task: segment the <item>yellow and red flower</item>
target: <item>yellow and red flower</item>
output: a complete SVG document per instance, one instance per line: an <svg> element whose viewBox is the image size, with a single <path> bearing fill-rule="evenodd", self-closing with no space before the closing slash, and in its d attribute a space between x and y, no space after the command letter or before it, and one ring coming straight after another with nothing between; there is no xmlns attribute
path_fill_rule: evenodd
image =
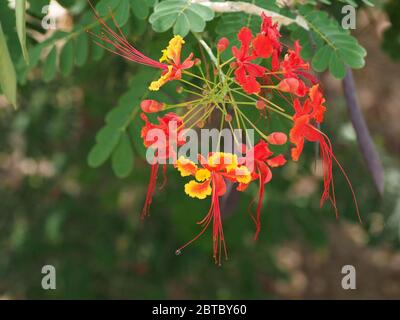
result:
<svg viewBox="0 0 400 320"><path fill-rule="evenodd" d="M294 41L294 48L284 51L277 23L273 23L271 18L262 13L262 21L259 32L254 36L249 28L244 27L239 30L237 37L241 47L232 47L233 58L223 62L225 54L221 55L229 46L229 40L223 37L217 42L216 49L218 53L215 57L211 48L201 41L203 46L214 64L213 75L207 63L204 73L198 59L193 59L192 52L186 59L182 60L182 51L185 40L177 34L170 40L158 62L146 56L130 44L113 18L116 28L110 28L95 10L96 16L102 28L100 46L130 61L162 70L160 78L150 83L149 90L156 91L169 81L181 79L184 74L190 75L191 81L181 80L182 86L175 90L179 93L188 92L194 99L167 104L151 99L143 100L140 105L144 122L141 133L144 145L154 157L148 161L151 165L150 179L141 217L148 215L157 183L158 172L161 164L164 175L164 184L166 180L166 162L173 163L182 177L194 177L184 185L184 191L189 197L199 199L211 198L211 205L209 211L199 223L203 227L196 236L180 248L178 252L201 236L212 222L213 256L216 263L221 263L222 249L227 256L220 206L220 199L233 184L238 191L245 191L252 181L258 182L259 186L258 196L250 205L257 201L256 213L250 213L256 227L254 238L258 238L261 226L261 207L266 185L272 178L272 169L284 165L287 161L282 154L274 154L272 145L284 145L287 141L287 135L282 132L274 132L268 135L242 109L250 105L260 110L261 117L271 110L294 121L289 134L289 140L293 145L290 150L292 160L298 161L302 153L306 141L318 143L322 162L324 188L320 203L330 200L337 212L332 171L333 160L337 163L345 177L355 198L351 184L346 174L333 153L330 140L317 126L323 122L326 110L324 97L315 78L309 73L310 65L301 58L301 48L298 41ZM202 127L214 111L221 112L221 130L224 126L224 120L228 123L232 132L235 130L234 126L246 128L247 122L264 138L251 148L243 148L242 156L238 157L233 153L211 152L205 157L198 155L198 164L184 157L177 159L177 148L186 142L182 133L185 125L190 128L195 126ZM171 108L186 110L181 117L174 113L166 113L155 122L150 121L147 114L159 112ZM191 74L183 71L192 67L195 63L199 68L200 74ZM294 113L292 117L288 116L285 105L293 105ZM238 91L234 82L241 86L244 92ZM280 101L287 101L284 105L276 105ZM270 59L266 65L262 59ZM277 93L282 99L274 99ZM236 81L232 81L232 70ZM190 84L190 90L184 86ZM358 214L358 207L355 199L356 208ZM257 97L249 96L257 93ZM228 66L233 69L225 70Z"/></svg>
<svg viewBox="0 0 400 320"><path fill-rule="evenodd" d="M162 70L162 74L160 78L150 84L149 89L153 91L157 91L163 85L169 81L181 79L182 74L182 70L190 68L194 65L193 56L192 52L181 64L181 55L182 45L185 43L182 37L178 35L174 36L169 42L168 47L162 51L163 54L159 62L148 57L134 47L128 40L117 23L113 15L111 14L114 25L116 26L117 32L114 31L100 16L93 6L91 2L88 1L94 12L94 13L102 28L102 34L98 35L88 31L90 34L111 46L113 49L105 46L101 43L95 41L96 44L111 52L124 58L129 61L145 65Z"/></svg>
<svg viewBox="0 0 400 320"><path fill-rule="evenodd" d="M192 52L181 64L181 55L182 47L185 42L181 36L176 35L169 41L169 45L166 49L162 50L162 56L159 61L162 62L164 61L168 63L167 69L163 71L162 76L157 80L152 82L148 88L152 91L158 91L160 87L169 81L174 80L179 80L182 76L182 70L190 68L194 65L193 54Z"/></svg>
<svg viewBox="0 0 400 320"><path fill-rule="evenodd" d="M226 186L225 179L240 184L247 184L251 182L251 173L247 167L238 164L238 159L236 155L229 153L216 152L209 154L207 158L199 155L200 168L193 162L181 156L174 165L183 177L190 176L194 176L196 180L192 180L185 184L185 193L191 197L200 199L204 199L208 196L211 196L211 206L207 214L199 224L203 224L203 228L197 236L188 242L177 251L180 251L195 240L202 235L212 221L213 223L213 255L215 262L220 264L221 260L221 251L223 246L225 255L227 257L226 245L225 245L219 201L219 197L225 194L226 190Z"/></svg>

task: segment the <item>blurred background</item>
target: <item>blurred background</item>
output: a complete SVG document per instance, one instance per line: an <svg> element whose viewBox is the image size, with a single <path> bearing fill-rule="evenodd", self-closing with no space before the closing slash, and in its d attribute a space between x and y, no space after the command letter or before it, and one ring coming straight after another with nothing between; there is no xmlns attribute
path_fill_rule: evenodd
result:
<svg viewBox="0 0 400 320"><path fill-rule="evenodd" d="M120 104L120 96L129 91L139 68L112 55L95 52L94 46L89 46L87 57L75 57L73 70L63 76L53 71L48 64L49 40L56 46L54 31L44 32L40 27L41 9L46 0L31 3L28 20L29 35L38 56L29 69L18 69L19 83L19 109L14 111L0 94L0 299L52 298L105 299L248 299L317 298L340 299L367 298L400 298L400 124L400 68L394 47L399 45L399 30L392 31L390 19L386 11L399 14L397 1L384 2L374 8L360 7L357 11L357 28L353 33L368 52L365 68L354 72L361 107L385 170L385 194L379 197L358 147L355 133L348 116L341 82L327 73L321 75L328 102L327 120L324 129L330 136L337 156L350 177L358 198L363 224L358 222L350 192L339 170L335 170L336 190L340 219L336 220L333 209L327 205L319 209L322 178L314 173L314 148L308 144L306 156L297 164L291 163L280 170L275 170L273 183L267 186L263 209L262 231L258 242L253 241L254 226L247 213L247 205L256 194L256 188L232 200L235 205L225 205L224 228L230 258L220 267L213 264L210 231L176 257L175 250L199 232L196 223L208 210L209 201L196 201L183 195L183 181L174 170L168 171L168 186L156 194L151 209L151 216L143 222L139 218L147 187L149 167L136 150L132 172L124 179L116 177L109 162L95 169L87 165L88 154L94 144L97 131L103 126L105 113ZM132 14L124 29L139 48L156 57L171 35L154 33L145 21ZM93 18L84 1L63 1L56 12L57 30L69 32L78 25L92 22ZM41 286L41 268L47 264L54 265L57 272L57 290L43 290ZM343 290L341 269L344 265L353 265L357 272L357 290ZM0 20L6 33L8 20L15 19L5 1L0 4ZM8 39L11 56L17 62L20 55L19 42ZM133 135L134 125L128 132ZM14 32L10 23L9 32Z"/></svg>

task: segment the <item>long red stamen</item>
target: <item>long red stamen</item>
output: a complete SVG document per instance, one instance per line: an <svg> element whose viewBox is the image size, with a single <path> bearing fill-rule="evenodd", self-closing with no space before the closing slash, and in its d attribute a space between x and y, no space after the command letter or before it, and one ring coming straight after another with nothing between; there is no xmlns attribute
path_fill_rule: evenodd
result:
<svg viewBox="0 0 400 320"><path fill-rule="evenodd" d="M216 178L212 176L212 185L213 191L212 196L212 200L214 208L213 213L213 255L215 262L221 265L221 252L223 246L224 250L225 257L227 260L227 250L225 242L224 237L222 222L220 209L219 198L217 187Z"/></svg>
<svg viewBox="0 0 400 320"><path fill-rule="evenodd" d="M163 164L163 171L162 169L163 177L163 181L160 187L159 188L161 191L164 188L167 182L167 173L166 175L167 165L165 164Z"/></svg>
<svg viewBox="0 0 400 320"><path fill-rule="evenodd" d="M147 216L149 215L149 211L152 200L154 194L157 181L157 177L159 166L158 162L155 164L151 165L151 170L149 182L144 206L141 214L141 218L143 219Z"/></svg>
<svg viewBox="0 0 400 320"><path fill-rule="evenodd" d="M338 217L338 208L337 210L332 169L333 159L338 166L342 173L348 185L352 195L356 210L359 221L362 222L356 197L353 187L347 174L335 156L333 152L332 145L329 138L322 132L314 128L315 131L318 135L318 141L320 145L320 152L322 160L324 181L324 190L321 199L320 205L322 206L323 202L327 201L329 199L334 207L336 216Z"/></svg>
<svg viewBox="0 0 400 320"><path fill-rule="evenodd" d="M218 192L219 191L215 179L216 179L213 175L212 180L212 195L211 206L206 216L200 221L197 223L203 225L202 230L192 239L175 251L176 254L180 254L183 249L196 240L206 231L212 220L213 222L213 228L212 232L213 244L213 256L216 264L221 265L222 248L224 249L224 253L226 260L228 256L227 253L226 243L225 243L221 216Z"/></svg>
<svg viewBox="0 0 400 320"><path fill-rule="evenodd" d="M262 201L265 189L265 184L263 183L264 177L263 178L260 174L259 181L259 191L257 208L256 213L256 229L255 233L254 238L256 241L258 239L259 233L261 229L261 209Z"/></svg>
<svg viewBox="0 0 400 320"><path fill-rule="evenodd" d="M99 14L94 7L90 0L88 1L94 12L96 18L100 23L102 27L102 35L100 36L92 32L88 31L88 33L101 40L113 46L115 50L110 49L95 41L96 44L111 52L124 58L130 61L153 67L165 70L169 67L165 64L161 63L146 56L131 45L127 39L118 25L112 13L110 12L114 24L118 30L119 34L113 31Z"/></svg>

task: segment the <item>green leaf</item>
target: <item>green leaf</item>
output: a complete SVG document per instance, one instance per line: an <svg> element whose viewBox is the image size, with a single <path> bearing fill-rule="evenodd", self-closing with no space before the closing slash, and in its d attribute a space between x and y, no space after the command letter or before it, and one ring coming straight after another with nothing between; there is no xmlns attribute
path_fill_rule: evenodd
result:
<svg viewBox="0 0 400 320"><path fill-rule="evenodd" d="M129 18L130 12L130 5L129 0L120 0L118 5L115 9L114 14L115 19L117 23L120 27L124 26L127 22Z"/></svg>
<svg viewBox="0 0 400 320"><path fill-rule="evenodd" d="M312 60L312 67L318 72L322 72L322 71L326 70L329 65L330 60L332 51L331 51L330 47L326 45L320 48L319 48L317 52L314 56Z"/></svg>
<svg viewBox="0 0 400 320"><path fill-rule="evenodd" d="M139 19L143 20L147 18L149 14L149 6L147 2L142 0L130 0L130 4L131 10L135 16Z"/></svg>
<svg viewBox="0 0 400 320"><path fill-rule="evenodd" d="M72 41L68 41L64 46L62 49L60 56L60 70L63 75L66 76L70 74L73 68L74 62L74 42Z"/></svg>
<svg viewBox="0 0 400 320"><path fill-rule="evenodd" d="M342 28L337 21L330 17L326 12L314 10L313 6L301 6L299 10L301 14L306 21L310 29L309 34L314 41L316 52L312 60L312 65L315 70L320 72L326 69L329 64L329 69L335 77L340 79L345 76L346 67L355 68L362 68L365 64L366 51L350 33ZM305 37L303 32L299 32L295 26L293 34L303 34L299 39L302 46L309 45L310 41L310 37Z"/></svg>
<svg viewBox="0 0 400 320"><path fill-rule="evenodd" d="M131 114L134 107L134 106L132 102L124 104L123 104L116 107L106 114L106 123L110 124L112 127L119 128L124 128L126 123L130 118L130 114ZM132 99L133 102L136 99Z"/></svg>
<svg viewBox="0 0 400 320"><path fill-rule="evenodd" d="M190 29L195 32L201 32L205 29L206 23L203 17L197 13L197 12L190 9L189 8L186 12L186 15L185 15L188 20L190 24Z"/></svg>
<svg viewBox="0 0 400 320"><path fill-rule="evenodd" d="M190 30L194 32L201 32L205 29L206 23L214 18L214 13L211 9L200 4L195 4L188 0L166 0L161 2L154 7L154 11L150 17L149 21L156 32L164 32L173 27L174 34L179 34L183 37L187 35Z"/></svg>
<svg viewBox="0 0 400 320"><path fill-rule="evenodd" d="M26 1L24 0L16 0L15 5L16 23L16 27L19 40L24 58L27 64L29 64L29 56L28 51L26 45L26 24L25 17Z"/></svg>
<svg viewBox="0 0 400 320"><path fill-rule="evenodd" d="M53 46L53 47L47 56L43 68L43 79L46 83L50 81L55 77L56 71L57 54L57 50L55 46Z"/></svg>
<svg viewBox="0 0 400 320"><path fill-rule="evenodd" d="M129 175L132 170L134 161L133 152L131 144L129 137L127 133L123 133L119 142L116 148L113 153L112 158L112 166L113 170L117 177L123 178Z"/></svg>
<svg viewBox="0 0 400 320"><path fill-rule="evenodd" d="M28 11L40 17L42 17L46 14L43 9L46 5L49 5L50 0L33 0L29 1L29 7Z"/></svg>
<svg viewBox="0 0 400 320"><path fill-rule="evenodd" d="M0 22L0 86L4 94L10 103L16 108L17 108L16 96L17 92L17 80L15 71L13 63L11 59L6 41L1 24Z"/></svg>
<svg viewBox="0 0 400 320"><path fill-rule="evenodd" d="M177 19L175 24L173 28L173 31L175 35L180 35L182 36L188 34L188 33L190 29L190 24L188 18L184 15L180 15Z"/></svg>
<svg viewBox="0 0 400 320"><path fill-rule="evenodd" d="M86 33L82 33L77 37L76 41L76 45L75 64L78 66L83 66L86 62L87 61L89 48L88 37Z"/></svg>
<svg viewBox="0 0 400 320"><path fill-rule="evenodd" d="M176 16L173 14L168 14L167 16L163 16L163 17L164 18L155 20L152 24L153 30L161 33L166 31L172 27L176 21Z"/></svg>
<svg viewBox="0 0 400 320"><path fill-rule="evenodd" d="M94 43L92 46L92 57L94 61L99 61L104 55L104 49L98 45Z"/></svg>
<svg viewBox="0 0 400 320"><path fill-rule="evenodd" d="M344 77L346 73L346 69L345 65L340 58L336 53L335 53L331 55L331 58L329 64L329 69L332 74L335 78L340 79L344 78Z"/></svg>
<svg viewBox="0 0 400 320"><path fill-rule="evenodd" d="M109 12L114 10L115 9L116 9L120 2L120 0L100 0L96 6L96 9L101 16L104 16L109 14Z"/></svg>
<svg viewBox="0 0 400 320"><path fill-rule="evenodd" d="M119 143L120 139L129 138L128 127L131 132L138 132L132 138L132 142L142 156L146 153L140 134L141 127L143 126L143 122L139 115L140 108L139 105L142 97L147 91L148 82L155 77L155 72L150 69L144 69L143 71L137 72L130 82L128 91L123 94L118 101L118 105L106 114L105 120L106 124L99 130L96 136L96 143L91 150L88 156L88 162L91 167L97 167L103 164L112 154L112 166L117 176L121 177L130 172L129 165L132 161L128 158L125 163L119 164L122 167L115 170L113 166L118 166L114 157L118 159L122 158L122 153L126 154L128 150L119 150L116 156L117 148L122 148L126 149L127 147L121 147ZM126 144L126 142L121 143Z"/></svg>
<svg viewBox="0 0 400 320"><path fill-rule="evenodd" d="M90 167L96 168L103 164L110 156L115 147L118 143L121 135L121 132L112 128L112 129L106 126L102 129L96 137L97 142L91 150L88 156L88 163Z"/></svg>
<svg viewBox="0 0 400 320"><path fill-rule="evenodd" d="M214 11L207 7L200 4L196 4L196 3L190 5L189 10L194 12L199 15L206 21L211 21L214 17Z"/></svg>
<svg viewBox="0 0 400 320"><path fill-rule="evenodd" d="M98 39L97 38L95 43L95 41L91 41L91 54L94 61L98 61L103 57L104 53L104 49L99 45L96 42L104 46L104 42L102 40ZM92 29L92 31L96 34L100 34L101 32L101 27L97 25L97 26Z"/></svg>

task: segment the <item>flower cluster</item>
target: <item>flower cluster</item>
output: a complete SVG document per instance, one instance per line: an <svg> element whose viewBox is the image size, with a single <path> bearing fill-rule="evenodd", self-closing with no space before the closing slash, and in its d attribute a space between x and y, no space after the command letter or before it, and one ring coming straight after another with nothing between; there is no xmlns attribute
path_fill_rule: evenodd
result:
<svg viewBox="0 0 400 320"><path fill-rule="evenodd" d="M272 179L272 170L285 165L289 159L299 161L306 141L318 143L322 161L323 187L321 202L330 201L337 213L332 167L335 162L344 175L353 194L357 213L358 209L351 183L335 156L329 139L320 129L326 111L325 100L321 87L311 72L309 64L302 59L300 44L295 40L293 49L288 47L282 42L277 23L273 23L271 18L263 14L259 33L255 34L247 27L240 28L237 35L241 47L232 46L232 57L222 61L222 53L229 50L230 42L226 37L216 42L216 56L204 40L201 41L214 65L212 73L208 71L209 62L203 64L191 54L182 62L181 56L184 40L179 34L172 38L159 61L146 57L130 44L119 28L117 33L97 16L104 29L101 39L109 45L107 49L129 60L155 68L161 69L161 77L150 84L150 91L159 90L166 82L174 81L178 82L177 91L186 93L188 98L182 102L171 104L150 99L143 100L140 106L144 123L141 133L144 145L153 155L149 161L151 165L150 180L142 216L147 216L155 191L159 166L162 162L164 175L166 171L166 159L179 172L181 177L193 177L184 186L184 191L189 197L203 200L211 197L210 209L200 223L202 228L198 235L181 247L178 252L199 237L212 223L213 255L216 263L220 263L222 252L227 255L222 223L220 200L235 186L237 191L244 192L252 182L258 186L257 204L254 214L250 205L250 212L256 228L254 239L258 238L261 227L261 208L266 186ZM185 131L194 128L213 127L220 118L220 129L227 128L232 132L239 152L220 152L220 135L217 148L204 154L195 154L196 161L179 154L178 148L187 145ZM287 132L271 132L267 126L251 120L247 113L252 110L262 118L267 116L273 121L271 114L282 117L292 128ZM233 132L237 129L254 131L259 141L248 144L237 140ZM150 122L146 114L162 113L157 122ZM184 80L185 75L191 80ZM195 67L198 72L192 71Z"/></svg>

